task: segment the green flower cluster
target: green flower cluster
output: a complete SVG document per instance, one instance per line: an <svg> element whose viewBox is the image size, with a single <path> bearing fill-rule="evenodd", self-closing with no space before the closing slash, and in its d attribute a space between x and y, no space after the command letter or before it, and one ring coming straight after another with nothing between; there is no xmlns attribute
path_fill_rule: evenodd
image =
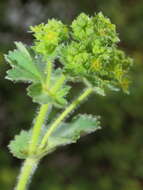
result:
<svg viewBox="0 0 143 190"><path fill-rule="evenodd" d="M60 43L68 38L68 28L60 21L54 20L56 19L50 19L47 24L45 24L43 23L33 27L31 25L30 29L33 33L34 38L35 37L33 49L38 53L44 56L44 58L48 59L48 57L52 57L51 56L59 46Z"/></svg>
<svg viewBox="0 0 143 190"><path fill-rule="evenodd" d="M33 48L36 54L42 55L46 61L51 60L53 62L58 57L63 66L62 69L65 74L71 79L86 80L90 85L102 88L103 89L107 87L112 89L122 88L126 92L128 92L129 79L127 74L129 69L132 64L132 59L126 56L123 51L119 50L117 47L117 43L120 41L115 26L108 18L104 17L102 13L95 14L92 18L85 14L82 13L74 20L69 28L60 21L54 20L56 19L49 20L47 24L41 24L30 28L34 35L35 39Z"/></svg>
<svg viewBox="0 0 143 190"><path fill-rule="evenodd" d="M92 41L96 39L101 39L99 40L105 43L115 43L119 42L119 39L116 32L116 28L115 25L112 24L108 18L104 17L102 13L99 13L93 17L90 18L89 16L84 13L83 13L79 15L77 19L73 21L71 26L72 30L72 35L75 40L83 40Z"/></svg>
<svg viewBox="0 0 143 190"><path fill-rule="evenodd" d="M63 64L65 72L74 77L83 78L87 80L91 84L97 87L104 88L108 87L116 89L115 87L121 87L126 93L128 90L128 86L129 82L128 80L127 73L129 69L132 64L132 59L126 56L123 51L122 51L117 48L117 44L119 41L118 35L116 31L115 25L112 24L108 18L104 17L102 13L99 13L92 17L90 17L83 13L78 16L76 20L74 20L71 26L71 42L67 43L62 50L61 56L60 57Z"/></svg>

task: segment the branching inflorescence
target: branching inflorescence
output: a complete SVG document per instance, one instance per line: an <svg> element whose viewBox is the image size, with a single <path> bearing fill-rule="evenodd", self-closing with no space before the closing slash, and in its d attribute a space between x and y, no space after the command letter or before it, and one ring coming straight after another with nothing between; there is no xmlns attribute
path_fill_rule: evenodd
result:
<svg viewBox="0 0 143 190"><path fill-rule="evenodd" d="M129 79L128 72L132 64L132 59L126 56L122 50L118 49L117 45L119 40L115 25L112 24L108 18L104 17L102 13L95 14L92 18L82 12L72 23L71 26L66 26L60 21L53 19L49 20L47 24L42 24L30 27L30 31L33 33L34 41L32 46L27 46L20 42L15 42L17 49L10 51L5 57L12 68L8 70L6 78L13 81L22 81L30 83L27 89L28 95L32 98L33 102L40 104L39 112L34 120L32 129L28 131L23 131L10 142L9 148L15 157L22 159L26 159L22 168L16 189L17 190L26 190L29 179L37 165L40 159L47 154L53 151L60 146L76 142L80 135L93 132L100 128L99 116L83 115L78 115L69 123L65 123L65 120L72 111L91 94L94 93L105 96L108 89L116 91L121 89L126 93L128 93ZM71 86L69 85L71 81L74 82L80 82L84 84L85 88L82 92L79 97L72 101L72 103L68 103L67 96L70 92ZM63 110L59 116L53 121L47 125L45 121L47 121L47 113L51 112L53 107L57 107Z"/></svg>

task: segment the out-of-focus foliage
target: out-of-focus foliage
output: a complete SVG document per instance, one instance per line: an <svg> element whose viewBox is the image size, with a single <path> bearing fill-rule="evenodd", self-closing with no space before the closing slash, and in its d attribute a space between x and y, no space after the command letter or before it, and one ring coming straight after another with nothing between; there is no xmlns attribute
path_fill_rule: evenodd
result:
<svg viewBox="0 0 143 190"><path fill-rule="evenodd" d="M76 145L71 145L67 148L61 149L43 160L39 169L33 180L31 189L35 190L37 187L43 190L51 189L54 190L86 190L90 189L107 190L142 190L143 188L143 105L143 89L142 85L143 77L143 42L142 38L143 24L143 1L141 0L88 0L38 0L33 1L27 0L6 0L1 0L0 3L0 91L0 124L1 122L0 139L1 148L0 157L0 189L10 190L13 187L19 166L19 161L11 157L6 148L7 143L14 135L19 133L20 128L28 129L34 114L35 105L32 104L30 99L25 95L25 85L17 84L13 86L9 81L4 80L5 72L7 65L4 64L2 53L11 48L13 41L22 41L27 43L31 43L30 35L25 35L29 25L37 24L43 21L47 21L47 18L55 17L64 21L69 22L78 14L82 11L92 15L95 11L101 11L106 15L111 18L112 23L116 23L121 41L120 45L129 52L128 54L134 56L135 64L132 74L132 78L133 82L131 86L131 92L129 96L113 93L106 97L95 96L88 102L80 108L77 112L84 113L85 108L89 114L102 115L104 119L102 123L103 129L94 134L84 138ZM77 86L77 92L79 87Z"/></svg>

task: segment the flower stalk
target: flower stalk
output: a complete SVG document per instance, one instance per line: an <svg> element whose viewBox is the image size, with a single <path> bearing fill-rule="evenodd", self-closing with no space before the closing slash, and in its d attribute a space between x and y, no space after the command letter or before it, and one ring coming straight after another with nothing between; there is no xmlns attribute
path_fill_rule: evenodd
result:
<svg viewBox="0 0 143 190"><path fill-rule="evenodd" d="M43 138L41 143L40 146L41 149L44 148L44 147L48 141L48 138L55 129L60 125L63 120L65 120L69 114L70 113L83 101L93 92L93 88L87 88L82 94L67 107L59 116L53 123L50 127L49 129Z"/></svg>

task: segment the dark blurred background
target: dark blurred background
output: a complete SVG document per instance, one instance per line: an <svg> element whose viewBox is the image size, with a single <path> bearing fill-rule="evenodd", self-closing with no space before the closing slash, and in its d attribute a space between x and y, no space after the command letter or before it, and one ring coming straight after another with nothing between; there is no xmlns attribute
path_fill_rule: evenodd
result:
<svg viewBox="0 0 143 190"><path fill-rule="evenodd" d="M21 41L28 44L32 42L31 34L27 33L29 29L29 25L33 25L45 22L50 18L54 17L62 20L68 24L77 15L82 12L87 13L91 15L95 12L101 11L107 16L117 25L117 29L120 35L121 41L120 45L128 54L134 58L135 64L131 73L132 79L131 92L129 96L119 93L111 93L106 97L92 96L89 101L82 105L76 112L84 113L85 112L102 116L102 130L96 132L96 133L83 138L76 144L61 148L54 153L44 158L35 175L30 190L91 190L139 190L143 189L143 83L143 0L0 0L0 148L0 189L7 190L13 189L20 167L21 161L13 157L8 151L7 146L10 139L22 129L28 129L31 125L37 105L32 103L31 99L26 96L26 85L21 83L14 84L4 79L5 73L8 67L3 58L3 53L5 53L10 49L14 48L13 41Z"/></svg>

